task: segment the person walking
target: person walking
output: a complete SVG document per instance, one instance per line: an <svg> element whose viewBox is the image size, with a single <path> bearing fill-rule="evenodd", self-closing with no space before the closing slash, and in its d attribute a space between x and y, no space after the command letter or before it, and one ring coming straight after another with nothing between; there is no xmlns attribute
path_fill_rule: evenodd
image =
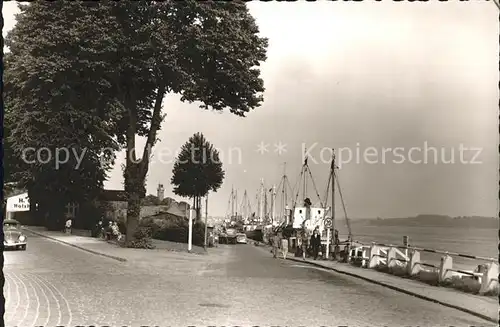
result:
<svg viewBox="0 0 500 327"><path fill-rule="evenodd" d="M277 232L273 234L272 241L272 248L273 258L277 258L278 253L278 249L280 240L278 233Z"/></svg>
<svg viewBox="0 0 500 327"><path fill-rule="evenodd" d="M289 247L289 243L287 238L282 235L281 236L281 252L282 250L283 259L287 260L286 259L288 253Z"/></svg>
<svg viewBox="0 0 500 327"><path fill-rule="evenodd" d="M311 237L310 243L312 247L314 260L317 260L318 255L320 250L321 244L321 238L319 234L319 230L316 228L314 231L312 236Z"/></svg>

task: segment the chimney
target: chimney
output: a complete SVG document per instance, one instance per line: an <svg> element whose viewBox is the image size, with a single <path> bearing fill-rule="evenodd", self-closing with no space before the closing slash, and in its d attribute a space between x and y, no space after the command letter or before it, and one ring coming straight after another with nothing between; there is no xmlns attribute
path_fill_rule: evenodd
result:
<svg viewBox="0 0 500 327"><path fill-rule="evenodd" d="M159 184L157 190L157 196L159 200L159 201L163 201L164 197L164 188L163 184Z"/></svg>

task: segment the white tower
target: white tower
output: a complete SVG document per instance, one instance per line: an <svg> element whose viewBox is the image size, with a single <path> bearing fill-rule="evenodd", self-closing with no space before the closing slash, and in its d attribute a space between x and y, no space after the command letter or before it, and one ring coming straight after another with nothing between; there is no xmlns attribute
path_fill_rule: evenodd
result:
<svg viewBox="0 0 500 327"><path fill-rule="evenodd" d="M163 184L158 184L157 192L157 196L160 202L161 201L164 199L164 188Z"/></svg>

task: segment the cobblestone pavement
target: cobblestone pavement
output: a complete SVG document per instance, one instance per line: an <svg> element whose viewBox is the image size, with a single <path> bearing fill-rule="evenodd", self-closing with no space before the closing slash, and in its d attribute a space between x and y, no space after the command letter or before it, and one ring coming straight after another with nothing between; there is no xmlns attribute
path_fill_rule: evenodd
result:
<svg viewBox="0 0 500 327"><path fill-rule="evenodd" d="M424 326L494 326L459 311L437 305L346 276L342 276L296 263L272 258L270 254L249 245L221 246L204 256L174 253L150 256L155 261L148 264L149 253L145 250L141 260L121 262L92 254L28 233L28 249L24 251L9 251L4 253L6 281L4 291L6 298L5 326L73 326L80 325L139 326L143 325L180 326L236 325L241 326L301 325L314 326L385 326L419 325Z"/></svg>

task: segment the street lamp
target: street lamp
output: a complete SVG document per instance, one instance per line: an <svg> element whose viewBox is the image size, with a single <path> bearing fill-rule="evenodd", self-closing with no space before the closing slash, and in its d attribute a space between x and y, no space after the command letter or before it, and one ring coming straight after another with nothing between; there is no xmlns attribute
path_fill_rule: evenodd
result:
<svg viewBox="0 0 500 327"><path fill-rule="evenodd" d="M207 248L207 233L208 229L207 225L208 215L208 191L205 197L205 222L204 239L204 245L205 251Z"/></svg>
<svg viewBox="0 0 500 327"><path fill-rule="evenodd" d="M188 238L188 252L191 252L192 250L192 242L193 224L193 219L195 212L195 210L190 208L189 213Z"/></svg>

